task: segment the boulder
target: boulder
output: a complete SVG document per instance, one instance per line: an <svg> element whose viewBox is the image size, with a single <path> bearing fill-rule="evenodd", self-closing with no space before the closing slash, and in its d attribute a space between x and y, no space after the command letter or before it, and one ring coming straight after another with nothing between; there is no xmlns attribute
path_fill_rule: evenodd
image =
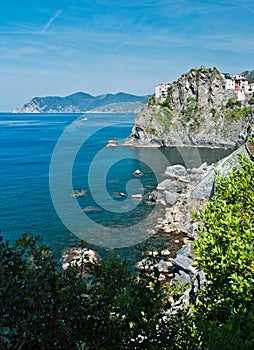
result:
<svg viewBox="0 0 254 350"><path fill-rule="evenodd" d="M190 174L191 173L196 174L203 174L207 169L207 163L205 162L198 168L194 168L196 167L189 169Z"/></svg>
<svg viewBox="0 0 254 350"><path fill-rule="evenodd" d="M171 252L167 249L165 249L161 251L161 255L164 256L170 256Z"/></svg>
<svg viewBox="0 0 254 350"><path fill-rule="evenodd" d="M142 259L142 260L135 263L135 268L139 270L152 271L153 271L154 267L154 265L152 263L151 259L147 258L146 258Z"/></svg>
<svg viewBox="0 0 254 350"><path fill-rule="evenodd" d="M194 251L191 244L187 244L182 247L182 248L177 251L176 256L184 256L191 259L194 259Z"/></svg>
<svg viewBox="0 0 254 350"><path fill-rule="evenodd" d="M157 185L157 190L162 190L160 191L167 190L171 192L180 193L186 188L187 184L179 181L178 181L170 179L166 179Z"/></svg>
<svg viewBox="0 0 254 350"><path fill-rule="evenodd" d="M172 270L173 265L170 261L160 260L158 264L154 265L158 268L159 272L163 273L167 273Z"/></svg>
<svg viewBox="0 0 254 350"><path fill-rule="evenodd" d="M189 175L189 179L190 181L193 185L199 183L202 179L204 175L199 173L190 173Z"/></svg>
<svg viewBox="0 0 254 350"><path fill-rule="evenodd" d="M194 263L194 251L190 242L177 251L176 258L172 262L175 269L174 272L175 274L173 283L177 285L181 281L185 285L190 285L191 289L190 288L190 293L194 296L199 289L203 288L205 277L203 271L191 265Z"/></svg>
<svg viewBox="0 0 254 350"><path fill-rule="evenodd" d="M156 200L161 198L161 193L160 193L156 190L154 190L148 194L147 199L152 202L156 202Z"/></svg>
<svg viewBox="0 0 254 350"><path fill-rule="evenodd" d="M176 203L179 197L179 194L174 192L166 191L166 190L163 192L166 203L172 206Z"/></svg>
<svg viewBox="0 0 254 350"><path fill-rule="evenodd" d="M188 173L185 167L182 165L177 164L177 165L168 166L165 171L164 175L167 176L175 178L186 178L188 177Z"/></svg>
<svg viewBox="0 0 254 350"><path fill-rule="evenodd" d="M213 187L214 186L215 174L214 170L212 170L204 177L192 191L190 195L193 198L201 199L202 198L210 198L212 193Z"/></svg>

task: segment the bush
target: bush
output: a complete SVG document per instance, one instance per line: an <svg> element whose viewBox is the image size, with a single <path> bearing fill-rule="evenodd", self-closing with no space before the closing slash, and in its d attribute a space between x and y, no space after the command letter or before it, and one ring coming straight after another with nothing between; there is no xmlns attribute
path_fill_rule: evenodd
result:
<svg viewBox="0 0 254 350"><path fill-rule="evenodd" d="M241 108L241 101L237 100L229 99L227 103L226 102L226 107L229 108L231 108L236 107Z"/></svg>
<svg viewBox="0 0 254 350"><path fill-rule="evenodd" d="M1 312L0 323L0 349L46 349L116 349L121 345L121 349L133 349L134 343L130 339L140 339L134 349L147 349L153 342L153 349L163 349L168 341L164 331L157 335L158 326L162 310L167 307L167 291L158 280L159 272L154 268L153 275L144 271L138 276L128 268L127 263L114 254L93 271L93 275L88 278L82 276L83 266L75 266L63 271L53 259L52 255L46 246L39 246L40 238L26 234L17 241L14 247L9 247L8 242L0 241L0 308Z"/></svg>
<svg viewBox="0 0 254 350"><path fill-rule="evenodd" d="M248 137L248 141L253 144L254 144L254 135L249 135Z"/></svg>
<svg viewBox="0 0 254 350"><path fill-rule="evenodd" d="M149 98L148 101L148 106L152 106L156 104L155 96L153 96Z"/></svg>
<svg viewBox="0 0 254 350"><path fill-rule="evenodd" d="M226 177L219 178L216 182L216 195L208 204L201 216L205 228L199 231L199 238L194 244L196 251L196 264L202 268L206 274L208 282L204 291L201 295L195 311L195 322L202 349L253 349L254 343L254 331L253 327L254 315L253 295L254 291L254 166L249 159L241 157L241 170L235 170Z"/></svg>
<svg viewBox="0 0 254 350"><path fill-rule="evenodd" d="M250 97L249 101L252 103L254 103L254 96Z"/></svg>

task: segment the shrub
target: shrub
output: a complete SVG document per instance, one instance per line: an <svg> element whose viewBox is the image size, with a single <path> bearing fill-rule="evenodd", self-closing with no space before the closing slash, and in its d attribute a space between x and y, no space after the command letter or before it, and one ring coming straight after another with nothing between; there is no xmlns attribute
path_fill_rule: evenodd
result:
<svg viewBox="0 0 254 350"><path fill-rule="evenodd" d="M161 318L162 309L167 306L165 289L158 280L159 273L155 268L152 274L145 271L138 276L128 268L127 262L114 254L108 259L102 262L100 267L96 268L90 278L84 278L82 274L83 266L74 266L63 271L53 259L52 255L46 246L38 246L40 238L26 234L11 248L7 242L0 241L0 345L0 349L18 349L22 350L47 349L117 349L121 344L121 349L133 349L134 344L130 339L143 339L139 344L135 345L135 349L149 348L149 344L154 343L153 349L163 349L168 341L164 331L157 335L157 327Z"/></svg>
<svg viewBox="0 0 254 350"><path fill-rule="evenodd" d="M254 166L249 159L241 157L241 169L235 170L226 177L219 178L216 182L216 191L215 196L208 204L201 216L205 228L199 231L199 238L194 244L196 251L196 264L202 268L206 274L208 282L204 291L200 296L199 302L195 310L195 323L203 349L252 349L254 344L254 331L253 327L254 315L253 297L254 293L254 176Z"/></svg>
<svg viewBox="0 0 254 350"><path fill-rule="evenodd" d="M250 97L249 101L252 103L254 103L254 96Z"/></svg>
<svg viewBox="0 0 254 350"><path fill-rule="evenodd" d="M254 144L254 135L250 135L249 137L248 135L248 141L253 144Z"/></svg>
<svg viewBox="0 0 254 350"><path fill-rule="evenodd" d="M156 104L155 96L153 96L149 98L148 101L148 106L152 106Z"/></svg>
<svg viewBox="0 0 254 350"><path fill-rule="evenodd" d="M226 107L228 108L239 107L240 109L241 105L241 101L237 100L229 99L227 103L226 102Z"/></svg>

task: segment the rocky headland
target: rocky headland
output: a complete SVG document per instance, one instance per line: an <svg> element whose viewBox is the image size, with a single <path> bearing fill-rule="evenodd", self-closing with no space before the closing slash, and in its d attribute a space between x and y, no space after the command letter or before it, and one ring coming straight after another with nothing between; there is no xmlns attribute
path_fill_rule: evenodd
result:
<svg viewBox="0 0 254 350"><path fill-rule="evenodd" d="M226 78L215 68L211 69L202 67L198 69L191 69L189 73L183 75L176 81L170 84L167 91L167 97L163 101L152 98L136 117L131 134L125 142L124 146L145 147L179 146L196 147L218 147L237 149L231 155L212 165L203 164L198 168L187 169L181 165L168 166L164 173L165 180L158 184L156 190L151 193L151 199L165 208L164 216L157 219L157 224L151 232L156 236L168 235L168 244L161 250L150 251L147 256L136 264L137 269L158 269L160 281L170 281L176 285L180 283L188 286L180 301L173 305L169 311L169 315L190 302L190 298L195 297L197 290L204 286L205 276L203 271L194 266L195 252L192 247L192 242L198 238L198 229L203 227L198 214L204 209L210 198L214 195L216 174L225 176L235 168L240 168L239 155L249 156L245 146L248 136L254 134L254 119L253 96L247 94L243 100L239 101L236 96L234 90L226 88ZM158 262L151 267L149 256L156 257Z"/></svg>
<svg viewBox="0 0 254 350"><path fill-rule="evenodd" d="M160 251L151 251L143 260L136 263L136 269L153 269L157 267L160 273L160 281L172 281L176 284L180 281L191 286L193 292L202 287L204 277L203 272L192 266L195 256L191 243L198 237L199 218L194 219L193 213L202 211L214 193L216 172L225 176L234 168L239 166L239 154L248 155L245 146L247 136L254 133L254 108L248 95L242 102L237 100L233 90L227 89L225 77L215 68L192 69L187 74L183 74L178 80L170 84L166 101L156 101L153 97L136 117L131 134L124 144L125 146L146 147L180 146L195 147L220 147L236 149L231 155L214 164L210 165L203 163L200 167L187 169L183 166L178 164L168 166L163 174L165 178L148 196L149 201L162 206L164 213L149 232L153 237L164 236L168 237L168 244ZM159 257L156 266L151 266L148 255ZM140 194L138 200L144 200ZM112 146L112 139L108 145Z"/></svg>
<svg viewBox="0 0 254 350"><path fill-rule="evenodd" d="M196 146L213 147L234 148L245 141L247 135L253 128L254 112L254 108L247 96L245 101L238 101L233 89L227 89L226 80L217 68L208 68L202 67L199 69L191 69L187 74L183 74L178 80L169 84L166 100L161 101L151 98L148 103L140 112L135 119L133 128L131 134L125 142L124 146Z"/></svg>

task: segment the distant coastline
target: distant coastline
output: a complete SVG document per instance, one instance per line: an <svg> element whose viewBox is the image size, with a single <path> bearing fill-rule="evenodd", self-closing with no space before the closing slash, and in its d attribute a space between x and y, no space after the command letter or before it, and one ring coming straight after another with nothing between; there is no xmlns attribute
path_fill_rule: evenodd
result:
<svg viewBox="0 0 254 350"><path fill-rule="evenodd" d="M64 97L54 96L36 97L22 106L14 109L11 113L89 113L135 113L139 112L149 99L150 95L140 96L121 92L114 94L107 93L107 94L95 96L82 92L78 92Z"/></svg>

